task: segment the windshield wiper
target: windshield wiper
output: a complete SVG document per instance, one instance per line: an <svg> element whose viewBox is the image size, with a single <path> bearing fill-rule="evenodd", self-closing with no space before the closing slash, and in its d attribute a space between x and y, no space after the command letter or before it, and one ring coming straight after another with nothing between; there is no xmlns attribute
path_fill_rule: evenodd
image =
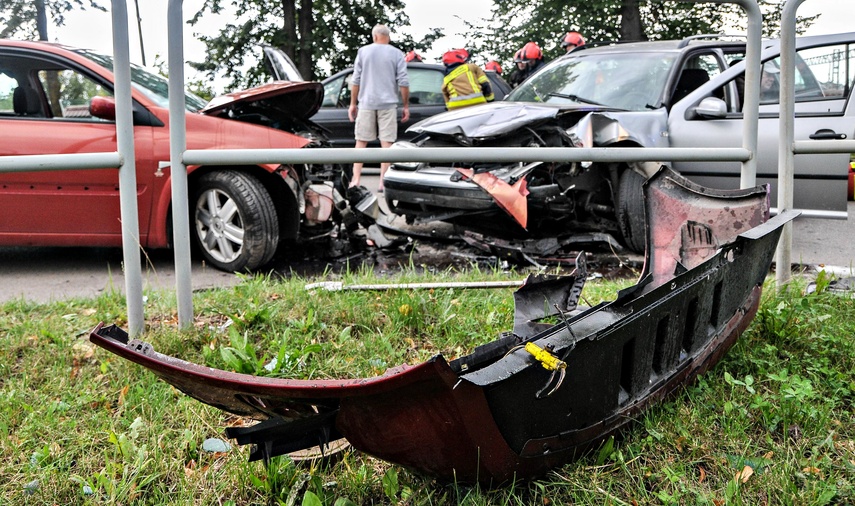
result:
<svg viewBox="0 0 855 506"><path fill-rule="evenodd" d="M564 94L555 92L551 92L547 95L550 97L555 97L567 99L582 103L593 105L605 106L606 105L577 95L569 94Z"/></svg>

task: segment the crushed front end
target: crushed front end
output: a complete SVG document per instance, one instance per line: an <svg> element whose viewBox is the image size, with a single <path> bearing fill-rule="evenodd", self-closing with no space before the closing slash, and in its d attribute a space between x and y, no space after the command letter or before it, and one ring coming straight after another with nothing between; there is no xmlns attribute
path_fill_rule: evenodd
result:
<svg viewBox="0 0 855 506"><path fill-rule="evenodd" d="M658 164L581 163L575 162L490 163L462 160L454 164L395 163L385 176L386 200L390 211L406 217L409 222L446 221L467 230L503 239L536 239L592 232L611 235L632 250L643 252L643 231L625 226L625 215L642 207L640 184L658 168ZM449 112L428 119L408 129L420 133L412 142L395 144L399 147L551 147L660 146L667 119L664 110L639 113L565 104L498 103ZM492 191L478 181L478 177L489 177ZM514 207L526 209L523 213L510 211Z"/></svg>

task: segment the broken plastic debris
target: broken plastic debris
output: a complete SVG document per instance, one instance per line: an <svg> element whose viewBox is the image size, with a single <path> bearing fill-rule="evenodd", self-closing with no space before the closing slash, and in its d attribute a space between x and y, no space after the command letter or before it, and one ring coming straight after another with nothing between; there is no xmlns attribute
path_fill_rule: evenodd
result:
<svg viewBox="0 0 855 506"><path fill-rule="evenodd" d="M202 450L206 452L215 453L223 453L231 451L231 445L227 442L221 439L217 438L208 438L203 442L202 446Z"/></svg>

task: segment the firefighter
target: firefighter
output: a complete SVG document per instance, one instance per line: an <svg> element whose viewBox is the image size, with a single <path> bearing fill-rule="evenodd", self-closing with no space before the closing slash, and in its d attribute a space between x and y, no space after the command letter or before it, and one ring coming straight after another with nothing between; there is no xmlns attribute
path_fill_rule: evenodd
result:
<svg viewBox="0 0 855 506"><path fill-rule="evenodd" d="M442 56L442 61L445 66L445 74L442 92L448 109L451 110L484 103L494 100L494 96L489 80L483 70L475 64L469 62L469 52L465 49L456 49L447 52Z"/></svg>
<svg viewBox="0 0 855 506"><path fill-rule="evenodd" d="M565 53L569 53L578 47L585 44L585 40L579 32L571 31L565 34L562 38L560 43L560 47L565 50Z"/></svg>
<svg viewBox="0 0 855 506"><path fill-rule="evenodd" d="M509 84L513 87L517 86L538 70L544 65L543 52L535 42L528 42L519 50L515 53L514 60L517 67L508 80Z"/></svg>
<svg viewBox="0 0 855 506"><path fill-rule="evenodd" d="M494 60L490 60L485 66L485 70L490 70L494 71L498 74L501 75L502 73L502 69L500 65L497 61Z"/></svg>
<svg viewBox="0 0 855 506"><path fill-rule="evenodd" d="M410 50L405 56L405 62L423 62L423 57L414 50Z"/></svg>

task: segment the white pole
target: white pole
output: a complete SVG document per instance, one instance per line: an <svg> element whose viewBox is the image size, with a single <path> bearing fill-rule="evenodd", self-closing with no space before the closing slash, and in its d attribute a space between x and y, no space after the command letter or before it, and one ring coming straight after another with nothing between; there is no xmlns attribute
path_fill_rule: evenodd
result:
<svg viewBox="0 0 855 506"><path fill-rule="evenodd" d="M180 328L188 328L192 326L193 319L192 286L191 276L189 215L188 206L188 185L187 168L182 159L186 148L186 129L184 83L182 0L169 0L167 25L168 31L169 107L171 172L173 224L173 238L178 314L178 320Z"/></svg>
<svg viewBox="0 0 855 506"><path fill-rule="evenodd" d="M113 31L114 73L117 143L120 160L119 176L123 255L129 335L136 336L144 332L144 324L140 249L134 138L130 70L128 31L128 16L126 0L112 0L112 21Z"/></svg>

